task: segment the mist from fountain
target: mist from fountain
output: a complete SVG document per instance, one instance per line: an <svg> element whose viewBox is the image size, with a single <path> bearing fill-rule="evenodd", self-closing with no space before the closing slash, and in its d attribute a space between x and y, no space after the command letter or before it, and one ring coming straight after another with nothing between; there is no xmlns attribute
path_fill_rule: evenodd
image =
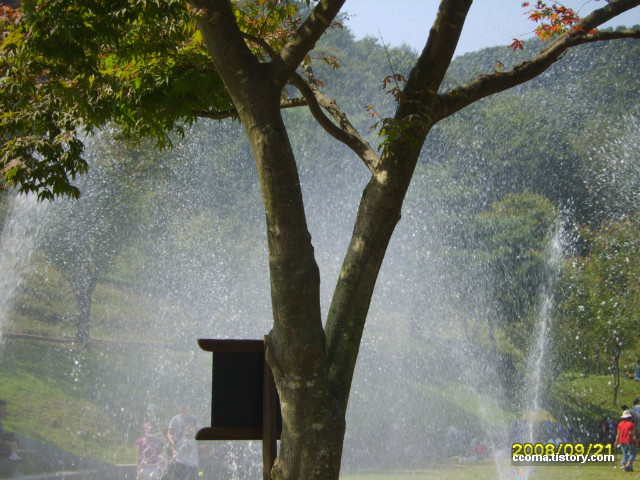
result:
<svg viewBox="0 0 640 480"><path fill-rule="evenodd" d="M118 280L154 298L152 312L158 325L141 332L134 329L136 318L117 319L118 315L127 314L116 303L97 306L102 317L126 333L110 339L125 355L97 345L103 365L95 365L90 354L74 346L40 351L44 362L56 355L66 356L73 387L80 395L88 385L90 396L104 405L116 430L122 431L125 445L133 445L141 422L151 420L161 429L183 397L190 398L203 425L208 421L210 378L210 357L195 346L196 338L259 338L269 330L268 282L258 186L248 182L241 192L209 193L211 183L246 182L241 172L252 160L243 141L237 125L222 124L223 134L211 136L206 128L195 126L189 134L192 141L178 144L161 162L163 174L143 185L152 205L151 223L126 241L126 251L145 251L145 262L133 262L133 277ZM510 407L499 359L477 342L477 333L482 330L482 315L462 329L470 305L467 298L451 294L461 290L445 272L451 265L440 256L449 240L429 219L439 212L421 203L419 178L385 260L365 331L349 406L344 462L344 470L387 468L393 465L417 468L428 462L443 462L450 455L466 455L466 447L459 451L448 429L452 426L465 435L465 446L481 434L498 450L505 449ZM355 164L329 179L331 187L317 179L318 172L303 166L301 175L318 264L324 279L334 279L340 270L339 253L345 249L360 190L352 185L365 185L366 173ZM211 471L219 471L223 464L230 479L248 478L260 470L260 457L254 441L210 445L209 463ZM85 201L106 195L112 180L91 175L101 170L91 162L111 163L105 152L113 148L96 142L89 153L91 172L83 184ZM71 219L81 218L82 198L78 204L66 201L49 206L51 210L72 208L63 215L48 213L59 220L68 239L79 239L86 224ZM25 213L34 206L28 202L12 215L22 224L11 229L25 234L34 249L47 222ZM239 208L251 228L238 228L226 214ZM322 283L323 311L327 311L331 292L331 281ZM207 156L211 144L222 150L220 167ZM340 159L347 153L339 145L325 154ZM237 243L230 245L224 241L235 230ZM171 194L167 201L155 204L154 197ZM313 153L305 149L296 153L305 160ZM223 171L224 165L237 165L231 171ZM441 318L455 319L448 326Z"/></svg>
<svg viewBox="0 0 640 480"><path fill-rule="evenodd" d="M23 280L23 271L27 266L42 233L47 207L47 203L40 203L36 200L35 195L13 195L9 200L8 212L0 236L0 293L0 338L4 330L8 310L11 308L14 297Z"/></svg>
<svg viewBox="0 0 640 480"><path fill-rule="evenodd" d="M139 191L144 219L118 252L100 284L93 311L92 344L88 351L72 343L28 349L45 366L60 365L69 380L69 391L99 404L112 430L79 432L79 439L112 435L121 437L122 451L132 452L141 422L150 420L163 432L178 404L187 397L203 425L209 420L211 358L196 347L196 338L261 338L270 328L269 284L263 210L249 147L238 124L201 122L187 129L186 140L177 139L173 152L148 154L155 169L149 177L120 173ZM420 467L447 462L450 456L463 457L473 436L485 435L495 451L508 449L508 432L517 410L542 406L541 394L553 298L551 288L562 250L562 230L558 228L548 256L550 276L544 277L535 339L526 371L536 373L524 389L527 397L517 402L513 390L516 368L493 350L485 332L493 311L484 297L493 280L473 272L455 276L470 266L458 257L461 232L468 221L507 191L520 191L521 185L499 184L492 196L493 180L487 174L482 142L460 145L435 128L411 188L378 281L362 343L349 405L343 466L345 470ZM348 149L315 134L318 126L302 114L285 113L300 166L300 175L316 257L320 268L322 311L326 313L352 228L358 202L369 175ZM25 295L21 278L43 279L29 260L47 235L47 209L59 209L18 195L4 225L0 255L0 288L8 293L0 307L0 329L4 332L21 326L15 314L17 296L23 303L38 287L35 281ZM259 446L254 442L209 444L210 471L223 470L229 479L255 478L260 470ZM93 162L111 163L110 155L125 155L108 140L99 138L89 146L90 172L98 171ZM90 176L82 186L84 199L101 198L115 180ZM64 204L72 210L60 221L71 242L87 224L70 220L77 215L73 202ZM67 312L39 322L60 324L66 333L74 301L66 292ZM18 355L21 346L3 346L3 355ZM427 196L448 189L440 198ZM451 158L467 160L451 166ZM507 474L496 466L496 477ZM465 435L461 444L456 432Z"/></svg>
<svg viewBox="0 0 640 480"><path fill-rule="evenodd" d="M545 279L542 283L537 312L526 363L525 378L519 401L521 418L529 419L524 425L524 432L518 431L518 438L514 438L511 431L508 438L503 438L501 442L502 448L510 442L529 443L545 443L549 437L541 438L541 425L536 418L545 407L545 375L547 371L548 353L550 346L554 304L554 285L560 274L566 241L565 220L560 218L549 234L549 240L546 251L546 260ZM506 466L495 457L496 470L500 479L512 478L512 468ZM525 475L534 469L528 467L520 467L520 476Z"/></svg>
<svg viewBox="0 0 640 480"><path fill-rule="evenodd" d="M547 371L545 367L546 353L549 346L552 317L554 304L553 287L560 273L563 251L564 226L563 222L559 222L552 233L547 256L547 263L548 279L543 285L540 301L539 314L537 320L537 324L534 329L536 333L530 349L526 372L529 374L527 380L522 403L526 410L538 411L543 408L542 400L544 373ZM529 431L528 441L533 443L534 437L533 427Z"/></svg>
<svg viewBox="0 0 640 480"><path fill-rule="evenodd" d="M260 338L269 330L268 279L258 186L248 183L244 191L205 198L210 184L233 182L230 178L252 161L244 142L225 140L241 138L238 125L222 124L223 134L210 137L206 128L194 127L189 136L193 141L181 143L161 161L163 174L142 185L152 210L151 223L133 228L138 233L125 236L124 259L130 263L131 276L113 278L124 266L119 262L106 271L106 287L114 282L131 286L126 295L137 299L136 289L153 299L148 307L156 325L146 324L144 333L135 328L137 312L126 313L119 297L114 297L116 303L104 302L101 291L94 302L91 331L93 338L89 352L74 344L41 347L36 351L44 363L66 365L71 391L100 403L114 431L101 433L105 436L121 432L124 447L131 449L143 421L152 421L161 432L183 397L190 398L203 425L208 421L211 358L195 346L196 338ZM464 412L477 397L482 407L497 402L490 393L503 390L495 367L470 338L461 341L436 320L435 312L444 309L453 314L455 307L440 300L449 287L442 285L437 258L415 269L411 252L399 245L428 228L422 220L429 212L415 208L412 201L382 271L365 333L348 413L349 430L345 442L345 470L403 464L416 467L449 453L441 447L448 423L444 412ZM43 245L43 236L50 239L61 231L65 250L74 251L98 222L91 209L102 208L97 200L110 195L115 177L104 176L114 148L98 139L87 147L91 173L82 181L83 197L77 202L63 200L44 207L49 219L56 219L55 228L42 218L28 213L35 206L20 196L5 228L25 237L34 251ZM318 263L324 279L335 278L340 268L339 252L344 251L360 190L352 186L366 183L366 173L354 162L353 167L336 171L330 188L317 180L317 172L310 168L300 171ZM248 478L261 468L259 450L254 441L212 444L208 455L211 472L225 467L230 479ZM207 155L213 143L224 152L224 164L237 164L235 172L218 170ZM239 207L251 228L237 228L226 215ZM331 281L322 283L323 311L327 311L331 293ZM15 331L20 321L14 318L3 321L3 330ZM69 304L67 314L55 321L63 326L72 319L73 303ZM341 146L326 152L338 159L347 154ZM117 328L111 337L104 337L104 322ZM451 410L447 399L462 395L463 400ZM232 231L237 231L235 246L224 243ZM297 152L303 160L313 154L307 149ZM168 201L155 203L156 194L165 197L171 191ZM389 454L380 454L377 447L384 442ZM25 276L37 276L38 263ZM473 376L469 376L469 363L475 363ZM499 407L489 406L488 412L499 413ZM136 260L139 251L145 252L143 261ZM94 438L95 431L80 434ZM15 350L9 347L4 354L11 355Z"/></svg>

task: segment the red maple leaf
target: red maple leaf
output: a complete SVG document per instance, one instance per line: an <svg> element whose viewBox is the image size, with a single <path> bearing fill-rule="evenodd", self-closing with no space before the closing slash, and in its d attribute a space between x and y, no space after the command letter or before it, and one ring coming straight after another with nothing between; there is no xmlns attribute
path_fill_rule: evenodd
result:
<svg viewBox="0 0 640 480"><path fill-rule="evenodd" d="M514 40L512 44L509 45L509 47L513 49L515 51L519 49L521 50L523 49L524 41L517 39L514 38L513 40Z"/></svg>

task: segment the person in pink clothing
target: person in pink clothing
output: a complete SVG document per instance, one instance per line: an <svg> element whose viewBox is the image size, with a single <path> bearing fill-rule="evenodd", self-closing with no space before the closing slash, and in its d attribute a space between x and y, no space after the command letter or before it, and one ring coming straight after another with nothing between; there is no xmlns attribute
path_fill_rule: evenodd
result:
<svg viewBox="0 0 640 480"><path fill-rule="evenodd" d="M153 428L149 422L145 422L142 427L143 433L142 437L136 441L136 452L137 480L159 480L164 474L164 462L162 456L164 442L162 438L154 435Z"/></svg>

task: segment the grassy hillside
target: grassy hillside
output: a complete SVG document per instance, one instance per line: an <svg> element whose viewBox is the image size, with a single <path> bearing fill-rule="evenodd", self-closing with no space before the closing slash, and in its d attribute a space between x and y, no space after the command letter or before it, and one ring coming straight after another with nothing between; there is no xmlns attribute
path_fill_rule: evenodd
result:
<svg viewBox="0 0 640 480"><path fill-rule="evenodd" d="M10 416L4 426L20 434L50 443L71 452L114 463L132 463L135 458L134 444L144 420L151 420L159 430L166 428L170 417L177 412L176 391L195 398L202 407L196 412L203 421L208 421L210 378L209 355L198 350L194 337L188 346L184 335L176 331L180 313L161 300L103 283L96 288L92 318L92 340L88 348L73 343L74 327L71 317L72 300L62 281L51 268L38 268L29 279L11 316L0 349L0 397L8 400Z"/></svg>

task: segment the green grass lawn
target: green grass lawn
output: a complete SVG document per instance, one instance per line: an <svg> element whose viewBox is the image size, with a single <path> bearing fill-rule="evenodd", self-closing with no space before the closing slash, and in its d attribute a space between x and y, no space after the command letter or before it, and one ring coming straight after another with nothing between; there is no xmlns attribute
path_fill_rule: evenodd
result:
<svg viewBox="0 0 640 480"><path fill-rule="evenodd" d="M461 480L465 479L482 480L517 480L515 468L511 467L509 459L499 461L498 466L491 459L471 464L456 464L419 470L395 471L368 473L352 473L341 476L341 480ZM620 470L617 466L605 465L554 465L552 466L530 467L528 480L609 480L618 476L627 479L635 479L640 478L640 470L631 473Z"/></svg>

